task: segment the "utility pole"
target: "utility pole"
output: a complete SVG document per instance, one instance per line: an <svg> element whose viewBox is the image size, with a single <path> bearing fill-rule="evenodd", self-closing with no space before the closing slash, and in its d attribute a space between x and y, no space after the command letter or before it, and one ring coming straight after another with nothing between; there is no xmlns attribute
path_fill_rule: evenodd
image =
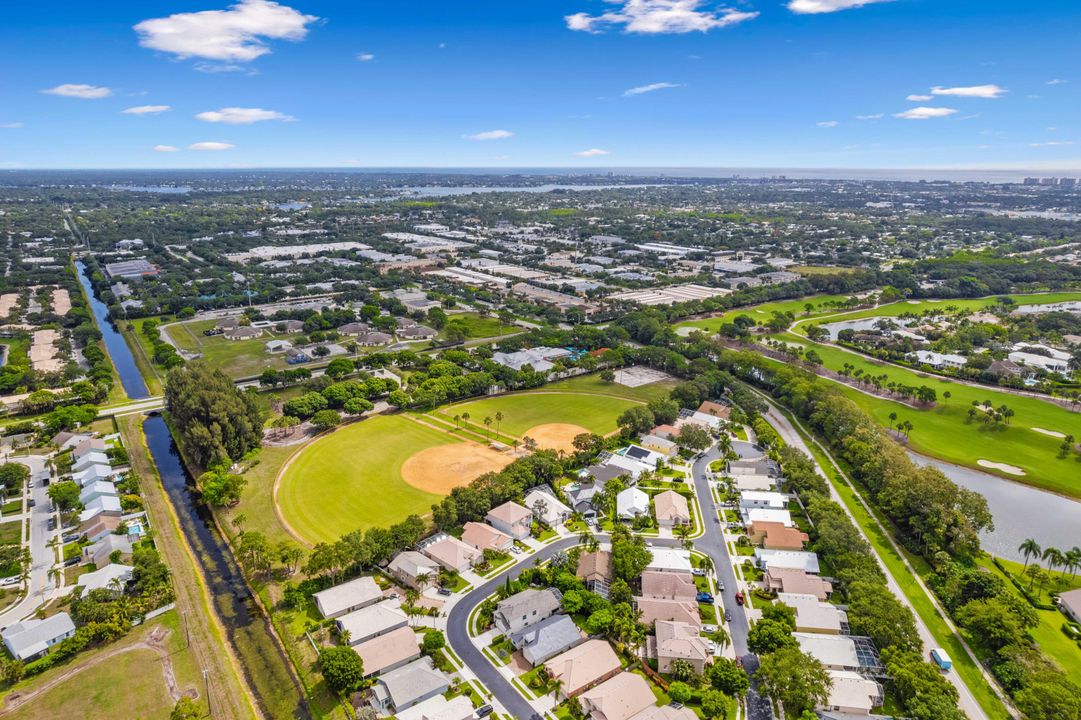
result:
<svg viewBox="0 0 1081 720"><path fill-rule="evenodd" d="M208 710L208 717L212 716L211 699L209 689L209 682L208 678L209 674L209 670L203 667L202 672L204 682L205 692Z"/></svg>

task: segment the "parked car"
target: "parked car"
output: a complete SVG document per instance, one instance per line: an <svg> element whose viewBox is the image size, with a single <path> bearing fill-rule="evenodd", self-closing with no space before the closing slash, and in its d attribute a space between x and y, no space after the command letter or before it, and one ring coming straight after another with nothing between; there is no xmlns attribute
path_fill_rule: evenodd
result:
<svg viewBox="0 0 1081 720"><path fill-rule="evenodd" d="M720 592L724 592L725 588L725 586L723 582L719 581L717 583L717 591Z"/></svg>
<svg viewBox="0 0 1081 720"><path fill-rule="evenodd" d="M81 557L77 556L68 559L64 561L63 566L66 567L70 567L76 565L81 561Z"/></svg>
<svg viewBox="0 0 1081 720"><path fill-rule="evenodd" d="M47 523L47 529L51 532L56 530L56 525L57 525L55 517L49 517Z"/></svg>
<svg viewBox="0 0 1081 720"><path fill-rule="evenodd" d="M738 605L743 606L745 599L742 591L737 591L735 595L735 599Z"/></svg>
<svg viewBox="0 0 1081 720"><path fill-rule="evenodd" d="M436 593L443 596L449 596L453 594L453 592L450 588L444 587L440 587Z"/></svg>
<svg viewBox="0 0 1081 720"><path fill-rule="evenodd" d="M702 577L706 575L706 571L700 568L694 568L692 571L692 575Z"/></svg>
<svg viewBox="0 0 1081 720"><path fill-rule="evenodd" d="M474 713L477 718L481 718L485 717L489 715L493 712L493 707L489 704L485 704L476 709L475 713Z"/></svg>
<svg viewBox="0 0 1081 720"><path fill-rule="evenodd" d="M717 631L717 627L714 625L706 624L702 626L701 631L706 634L711 634Z"/></svg>
<svg viewBox="0 0 1081 720"><path fill-rule="evenodd" d="M729 610L725 610L724 615L724 620L727 622L731 622L732 618L732 612Z"/></svg>
<svg viewBox="0 0 1081 720"><path fill-rule="evenodd" d="M12 576L0 580L0 586L6 587L18 584L22 578L19 576Z"/></svg>
<svg viewBox="0 0 1081 720"><path fill-rule="evenodd" d="M67 543L79 541L82 537L79 533L72 533L70 534L64 534L61 539L63 543Z"/></svg>
<svg viewBox="0 0 1081 720"><path fill-rule="evenodd" d="M36 506L36 500L32 498L28 500L28 505L31 509L32 508Z"/></svg>
<svg viewBox="0 0 1081 720"><path fill-rule="evenodd" d="M714 597L710 593L706 592L698 592L696 595L696 601L700 603L713 604L714 602Z"/></svg>

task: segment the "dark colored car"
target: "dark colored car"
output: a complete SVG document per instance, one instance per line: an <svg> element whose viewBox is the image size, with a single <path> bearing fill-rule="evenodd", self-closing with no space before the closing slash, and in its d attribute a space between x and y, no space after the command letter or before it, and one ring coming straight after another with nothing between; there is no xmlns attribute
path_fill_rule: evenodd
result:
<svg viewBox="0 0 1081 720"><path fill-rule="evenodd" d="M453 592L450 588L444 587L440 587L437 592L440 596L449 596L453 594Z"/></svg>
<svg viewBox="0 0 1081 720"><path fill-rule="evenodd" d="M49 517L47 523L47 527L50 532L56 530L56 521L55 517Z"/></svg>
<svg viewBox="0 0 1081 720"><path fill-rule="evenodd" d="M706 592L698 592L696 596L696 601L700 603L713 604L714 602L714 597L710 593Z"/></svg>
<svg viewBox="0 0 1081 720"><path fill-rule="evenodd" d="M490 704L486 704L476 709L475 714L477 718L481 718L485 717L489 715L493 712L493 708Z"/></svg>
<svg viewBox="0 0 1081 720"><path fill-rule="evenodd" d="M28 500L28 506L32 508L36 506L36 500L32 498Z"/></svg>

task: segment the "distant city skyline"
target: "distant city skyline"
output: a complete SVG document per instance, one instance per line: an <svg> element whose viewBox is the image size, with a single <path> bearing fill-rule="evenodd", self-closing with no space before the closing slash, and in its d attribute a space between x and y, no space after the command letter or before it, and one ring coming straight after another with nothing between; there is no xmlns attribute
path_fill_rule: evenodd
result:
<svg viewBox="0 0 1081 720"><path fill-rule="evenodd" d="M0 169L51 168L439 167L604 169L626 167L710 168L967 169L989 172L1081 175L1076 29L1081 25L1081 5L1060 0L1024 4L995 0L741 0L726 5L702 0L558 0L551 2L382 3L317 0L153 0L137 3L18 3L6 9L0 54L10 71L0 87Z"/></svg>

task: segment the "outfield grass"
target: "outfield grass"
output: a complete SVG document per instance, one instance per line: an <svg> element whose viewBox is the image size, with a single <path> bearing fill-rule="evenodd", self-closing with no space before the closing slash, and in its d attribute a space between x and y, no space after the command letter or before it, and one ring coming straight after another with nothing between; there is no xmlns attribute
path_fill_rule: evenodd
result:
<svg viewBox="0 0 1081 720"><path fill-rule="evenodd" d="M599 373L586 374L548 384L543 389L547 391L605 395L614 395L623 398L645 402L659 398L667 398L671 391L679 382L674 379L664 380L633 388L613 382L607 382L601 379Z"/></svg>
<svg viewBox="0 0 1081 720"><path fill-rule="evenodd" d="M380 415L347 426L313 442L292 460L282 476L277 496L278 506L287 523L302 537L311 542L334 541L350 531L393 524L411 514L426 515L441 496L414 488L401 480L400 471L405 460L422 449L459 441L453 437L397 415Z"/></svg>
<svg viewBox="0 0 1081 720"><path fill-rule="evenodd" d="M675 324L675 328L688 327L715 333L721 325L740 315L746 315L760 322L768 320L774 312L790 312L798 318L805 316L807 311L805 306L809 303L815 306L811 312L811 316L834 313L838 312L837 308L831 307L830 303L844 302L852 295L818 295L806 297L765 303L757 305L738 307L730 310L717 317L684 321Z"/></svg>
<svg viewBox="0 0 1081 720"><path fill-rule="evenodd" d="M561 423L577 425L597 434L607 434L617 429L616 419L625 410L638 404L633 400L579 393L552 391L553 386L546 386L543 390L506 395L461 403L442 407L437 411L449 418L468 411L471 423L482 423L486 415L494 419L497 412L502 412L504 417L497 429L502 433L521 436L531 428L542 424ZM497 427L493 421L493 431Z"/></svg>
<svg viewBox="0 0 1081 720"><path fill-rule="evenodd" d="M847 363L874 375L887 375L891 381L917 386L926 385L935 389L940 400L930 409L917 410L897 402L871 396L840 383L842 391L884 426L892 426L889 415L896 412L899 421L910 420L915 427L910 436L910 446L918 452L1010 479L1076 497L1081 497L1081 468L1074 458L1058 459L1058 450L1061 440L1032 430L1038 428L1081 436L1081 415L1037 398L1013 395L987 388L965 385L891 364L874 361L832 346L815 344L789 333L775 336L789 343L814 348L827 368L838 371ZM969 422L967 413L973 401L982 402L989 399L996 408L1004 404L1016 412L1009 426L1001 424L996 428L978 421ZM1020 476L978 466L980 458L1023 468L1025 475ZM944 391L953 395L948 401L943 398Z"/></svg>
<svg viewBox="0 0 1081 720"><path fill-rule="evenodd" d="M486 316L473 312L449 314L448 321L458 321L464 325L468 333L467 340L493 337L518 332L523 332L524 328L514 325L507 325L494 316ZM441 331L439 337L445 340L445 331Z"/></svg>

